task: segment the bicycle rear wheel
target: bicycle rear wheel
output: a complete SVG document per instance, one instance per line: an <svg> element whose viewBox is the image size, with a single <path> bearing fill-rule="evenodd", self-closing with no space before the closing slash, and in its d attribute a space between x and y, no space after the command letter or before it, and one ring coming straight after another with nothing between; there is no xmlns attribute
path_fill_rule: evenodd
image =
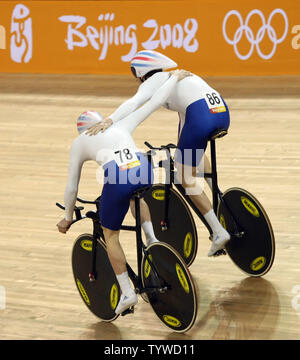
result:
<svg viewBox="0 0 300 360"><path fill-rule="evenodd" d="M196 256L198 245L197 231L194 220L190 211L184 200L182 198L172 187L170 190L168 215L168 226L166 230L163 230L161 224L165 217L165 185L161 184L156 184L146 194L144 198L149 207L154 230L157 239L171 245L180 255L188 266L192 264Z"/></svg>
<svg viewBox="0 0 300 360"><path fill-rule="evenodd" d="M157 288L166 286L168 288L163 292L152 290L147 292L149 301L155 313L164 324L176 332L185 332L191 328L194 324L197 312L197 300L195 288L192 278L187 266L184 261L176 251L168 244L160 242L150 245L147 249L148 257L150 261L144 255L141 266L142 280L144 288Z"/></svg>
<svg viewBox="0 0 300 360"><path fill-rule="evenodd" d="M218 203L217 215L223 227L232 235L230 240L226 246L226 251L232 260L242 271L251 276L257 277L265 275L271 269L275 255L275 242L272 227L269 219L265 211L262 206L256 198L246 190L239 188L229 188L222 196L222 200ZM244 234L239 237L235 236L236 230L234 221Z"/></svg>
<svg viewBox="0 0 300 360"><path fill-rule="evenodd" d="M96 269L95 280L91 282L89 280L89 274L91 270L92 256L93 236L89 234L81 234L75 241L72 254L72 266L75 283L82 299L90 311L95 315L104 321L110 322L114 320L119 316L115 314L115 309L119 301L120 295L120 288L108 258L105 244L102 240L98 240L96 244Z"/></svg>

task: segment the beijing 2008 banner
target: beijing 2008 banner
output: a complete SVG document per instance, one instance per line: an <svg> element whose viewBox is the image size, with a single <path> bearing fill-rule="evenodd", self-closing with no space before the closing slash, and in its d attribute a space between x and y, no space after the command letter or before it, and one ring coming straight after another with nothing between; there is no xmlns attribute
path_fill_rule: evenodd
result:
<svg viewBox="0 0 300 360"><path fill-rule="evenodd" d="M152 49L162 52L176 61L179 67L188 69L203 75L256 75L279 74L300 74L300 1L292 0L261 0L193 1L154 1L0 1L0 72L7 72L129 74L128 64L136 52L142 49Z"/></svg>

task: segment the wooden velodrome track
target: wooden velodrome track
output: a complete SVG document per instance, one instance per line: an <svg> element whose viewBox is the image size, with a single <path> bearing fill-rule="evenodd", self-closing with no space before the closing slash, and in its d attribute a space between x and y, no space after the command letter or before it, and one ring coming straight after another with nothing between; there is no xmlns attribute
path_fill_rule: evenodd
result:
<svg viewBox="0 0 300 360"><path fill-rule="evenodd" d="M185 334L173 333L159 321L149 305L140 298L133 315L118 318L114 323L103 323L89 312L79 296L73 280L70 258L74 239L81 233L90 231L90 224L87 220L74 225L67 235L59 234L55 226L64 214L55 205L56 200L62 202L66 182L69 146L76 135L76 118L83 110L94 109L106 116L125 99L134 94L137 84L131 77L106 76L61 76L0 74L0 113L1 121L0 144L0 289L6 293L5 303L0 308L0 339L134 339L143 340L262 339L300 339L300 220L300 156L299 133L300 109L300 77L232 78L212 78L208 81L223 94L231 110L231 125L229 135L217 141L217 153L219 182L222 190L237 185L250 191L261 201L271 220L276 238L276 254L273 268L262 278L248 278L227 257L207 258L209 246L208 233L200 221L196 218L199 240L198 254L190 269L197 287L199 304L197 319L193 328ZM146 140L158 145L176 141L177 114L161 108L143 123L133 135L139 147L145 149L142 143ZM88 163L84 166L79 192L80 197L95 199L101 189L96 178L97 164ZM135 262L135 242L132 233L123 232L120 237L129 262ZM132 216L128 214L125 222L132 223Z"/></svg>

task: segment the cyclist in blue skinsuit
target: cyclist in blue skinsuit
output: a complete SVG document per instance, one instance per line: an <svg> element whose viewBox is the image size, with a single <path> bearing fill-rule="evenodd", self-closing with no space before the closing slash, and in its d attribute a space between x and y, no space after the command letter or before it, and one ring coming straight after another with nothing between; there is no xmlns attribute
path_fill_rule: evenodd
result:
<svg viewBox="0 0 300 360"><path fill-rule="evenodd" d="M196 177L197 167L201 160L206 149L210 134L218 129L228 129L230 122L229 109L220 94L197 75L192 74L176 84L163 105L168 109L179 113L178 142L175 157L177 172L178 176L193 202L197 206L212 230L212 244L207 256L214 256L218 250L223 249L230 238L229 233L222 227L214 212L210 201L204 192L202 184ZM144 50L137 53L131 61L131 69L134 76L140 79L141 83L135 95L124 103L106 119L88 130L88 135L94 135L99 131L103 131L113 124L120 122L128 115L144 103L163 85L171 73L163 70L178 66L173 60L155 51ZM204 156L206 166L209 166L209 160ZM211 187L211 178L207 180Z"/></svg>
<svg viewBox="0 0 300 360"><path fill-rule="evenodd" d="M119 232L124 218L129 208L132 194L139 188L152 183L152 168L146 157L139 151L132 137L132 133L138 125L154 111L161 106L177 82L190 74L179 70L171 76L164 83L153 95L145 105L125 117L122 122L115 123L104 133L99 133L93 137L87 136L86 131L91 124L87 125L83 122L93 115L95 124L100 121L101 117L94 114L85 113L79 119L78 128L80 135L73 141L70 152L68 179L64 197L65 209L65 217L57 224L59 232L66 233L72 221L74 208L76 200L82 167L85 161L94 160L104 168L106 180L102 190L100 208L100 219L104 234L108 256L121 288L121 298L115 311L118 315L131 306L135 305L138 300L129 280L126 265L126 258L119 241ZM148 244L156 240L152 226L149 230L150 215L149 209L142 205L143 214L141 214L142 226L146 236Z"/></svg>

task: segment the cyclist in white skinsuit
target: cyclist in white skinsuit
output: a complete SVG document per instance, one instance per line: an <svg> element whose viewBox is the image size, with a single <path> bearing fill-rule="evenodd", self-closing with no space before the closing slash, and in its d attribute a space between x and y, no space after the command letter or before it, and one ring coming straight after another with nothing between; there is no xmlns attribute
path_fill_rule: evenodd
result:
<svg viewBox="0 0 300 360"><path fill-rule="evenodd" d="M210 202L203 190L202 182L196 179L197 167L205 150L211 134L218 129L228 129L230 120L228 107L219 93L208 85L202 78L194 74L177 83L162 106L179 113L178 142L175 157L177 172L186 191L193 188L188 194L203 215L213 232L212 243L208 256L214 256L218 250L223 249L230 238L229 233L222 227L213 210ZM131 61L131 69L134 75L142 82L134 96L125 102L114 112L101 123L89 129L88 134L93 135L99 131L103 131L113 124L122 122L125 117L136 109L151 97L165 82L168 78L170 73L161 70L177 67L176 63L167 57L155 51L145 50L139 52ZM209 160L205 158L206 170L209 166ZM211 187L211 178L206 180ZM185 156L189 150L190 158Z"/></svg>
<svg viewBox="0 0 300 360"><path fill-rule="evenodd" d="M117 315L137 303L137 296L130 284L126 267L126 259L119 241L119 231L128 209L133 192L146 184L151 184L153 175L151 166L146 157L139 151L132 137L133 131L145 118L162 105L178 81L190 74L179 70L166 80L162 86L157 90L148 102L139 109L124 118L122 122L115 123L104 133L99 133L93 137L87 136L85 130L92 125L85 126L81 122L78 124L81 134L73 141L70 152L68 179L64 197L65 209L65 218L57 224L59 232L66 233L72 221L74 208L76 201L82 166L85 161L93 160L104 167L106 180L102 190L100 204L100 219L107 247L107 253L121 289L122 294L118 305L115 311ZM148 244L156 240L152 227L149 229L150 217L149 209L142 206L143 212L141 217L143 230L146 234ZM79 119L84 119L88 113L84 113ZM95 123L101 120L100 116L95 119Z"/></svg>

